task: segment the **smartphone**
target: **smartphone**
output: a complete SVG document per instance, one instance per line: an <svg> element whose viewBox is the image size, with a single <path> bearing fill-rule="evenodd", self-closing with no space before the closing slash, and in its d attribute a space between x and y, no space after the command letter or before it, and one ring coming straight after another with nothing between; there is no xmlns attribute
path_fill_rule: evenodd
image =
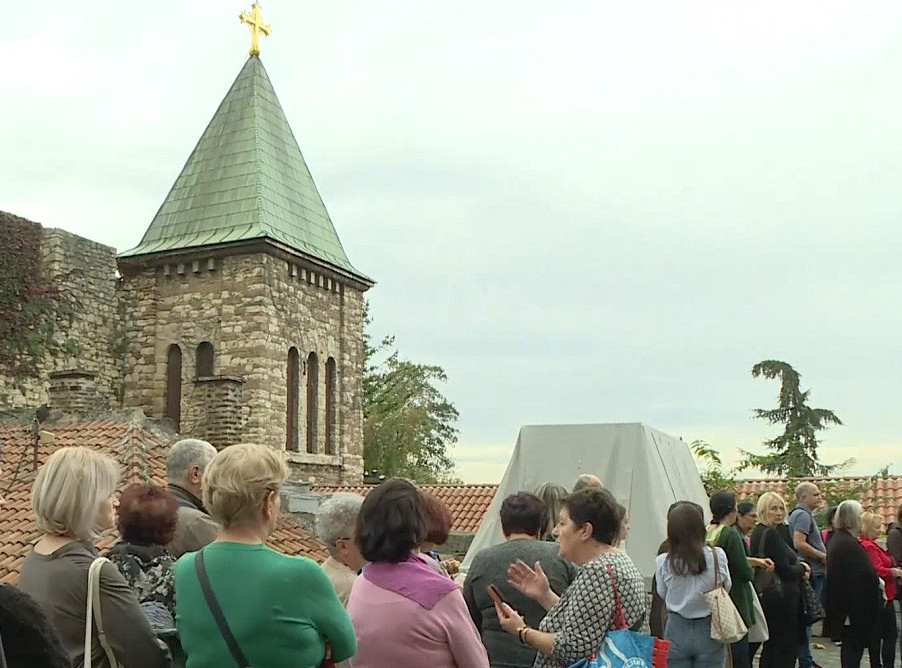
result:
<svg viewBox="0 0 902 668"><path fill-rule="evenodd" d="M503 599L495 586L490 584L487 588L487 592L490 597L496 605L500 606L504 603Z"/></svg>

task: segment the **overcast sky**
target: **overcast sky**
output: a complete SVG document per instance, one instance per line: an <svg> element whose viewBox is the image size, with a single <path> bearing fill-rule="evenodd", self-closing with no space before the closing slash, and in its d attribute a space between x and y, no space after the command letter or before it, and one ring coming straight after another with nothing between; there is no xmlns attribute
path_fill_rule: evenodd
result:
<svg viewBox="0 0 902 668"><path fill-rule="evenodd" d="M902 261L902 2L660 2L407 0L308 2L269 0L262 8L274 34L262 43L262 58L352 263L379 283L369 294L376 333L394 333L404 356L444 366L450 378L445 391L461 412L458 474L469 482L498 482L522 424L641 421L685 439L706 438L730 461L778 431L750 419L751 408L775 405L777 382L750 378L752 364L773 357L797 367L817 406L834 409L846 424L824 434L823 460L858 457L852 472L871 472L885 464L902 473ZM0 29L0 145L0 209L124 249L136 245L247 55L248 31L237 20L242 1L202 0L139 3L46 1L19 4Z"/></svg>

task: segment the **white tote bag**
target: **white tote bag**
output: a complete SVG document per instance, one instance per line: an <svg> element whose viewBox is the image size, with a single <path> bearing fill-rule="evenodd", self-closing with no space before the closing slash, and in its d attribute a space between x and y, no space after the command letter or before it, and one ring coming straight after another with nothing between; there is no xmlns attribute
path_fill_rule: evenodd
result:
<svg viewBox="0 0 902 668"><path fill-rule="evenodd" d="M749 629L748 638L750 643L762 643L769 640L769 630L764 612L757 594L752 583L748 583L751 592L751 596L755 618L755 621Z"/></svg>
<svg viewBox="0 0 902 668"><path fill-rule="evenodd" d="M107 558L97 557L89 567L86 612L85 640L84 649L84 668L92 668L92 647L93 629L96 625L98 638L108 658L111 668L123 668L117 661L106 637L102 617L102 612L100 602L100 571L104 564L109 562Z"/></svg>
<svg viewBox="0 0 902 668"><path fill-rule="evenodd" d="M703 596L711 611L711 626L710 637L718 642L725 644L731 644L740 640L747 634L748 630L733 602L718 576L719 569L718 558L716 548L712 548L714 571L714 588L707 592L703 592Z"/></svg>

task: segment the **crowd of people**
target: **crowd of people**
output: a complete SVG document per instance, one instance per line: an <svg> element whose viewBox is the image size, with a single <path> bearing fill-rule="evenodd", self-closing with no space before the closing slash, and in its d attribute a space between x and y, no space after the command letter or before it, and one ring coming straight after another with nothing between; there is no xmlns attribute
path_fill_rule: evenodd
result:
<svg viewBox="0 0 902 668"><path fill-rule="evenodd" d="M882 547L883 518L848 500L831 509L823 531L814 518L822 504L818 487L808 481L797 486L791 513L779 493L763 492L753 504L723 490L710 495L707 511L692 501L677 501L668 509L666 534L656 557L650 607L645 581L622 545L629 529L627 510L594 475L581 475L571 490L550 483L503 498L499 513L505 541L476 554L464 578L455 560L443 560L437 550L447 540L454 518L443 503L405 479L388 479L365 496L337 493L320 506L314 529L329 553L324 563L280 553L266 546L280 516L280 488L289 475L282 456L268 447L244 444L218 450L204 441L189 438L173 445L167 463L167 488L135 483L119 489L120 469L112 459L88 447L59 448L38 471L32 490L32 507L41 536L22 565L19 586L0 586L0 667L92 668L266 666L382 668L427 665L433 668L561 668L592 657L613 629L646 630L668 641L667 662L673 668L750 668L760 647L760 667L818 667L811 654L811 623L824 617L823 633L841 645L842 668L858 667L867 649L871 667L893 668L898 638L894 605L902 570L902 508ZM720 619L712 617L710 594L722 587L742 624L742 636L730 643L719 635ZM117 528L119 541L101 557L94 545L101 533Z"/></svg>

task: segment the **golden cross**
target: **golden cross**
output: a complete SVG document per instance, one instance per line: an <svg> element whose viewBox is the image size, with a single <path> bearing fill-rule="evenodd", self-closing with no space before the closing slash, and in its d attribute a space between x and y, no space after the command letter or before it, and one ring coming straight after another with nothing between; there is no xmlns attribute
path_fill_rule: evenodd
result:
<svg viewBox="0 0 902 668"><path fill-rule="evenodd" d="M251 46L249 50L249 55L254 56L259 56L260 52L259 43L259 35L269 36L271 33L271 26L263 24L259 4L254 1L250 13L245 11L240 13L239 18L240 22L249 26L251 34Z"/></svg>

